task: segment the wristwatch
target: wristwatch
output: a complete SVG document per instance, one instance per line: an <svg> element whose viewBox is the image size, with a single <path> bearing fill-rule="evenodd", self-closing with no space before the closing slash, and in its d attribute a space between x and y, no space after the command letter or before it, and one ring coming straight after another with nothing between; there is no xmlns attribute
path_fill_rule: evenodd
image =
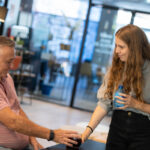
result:
<svg viewBox="0 0 150 150"><path fill-rule="evenodd" d="M55 135L53 130L50 130L50 133L48 141L50 141L54 139Z"/></svg>

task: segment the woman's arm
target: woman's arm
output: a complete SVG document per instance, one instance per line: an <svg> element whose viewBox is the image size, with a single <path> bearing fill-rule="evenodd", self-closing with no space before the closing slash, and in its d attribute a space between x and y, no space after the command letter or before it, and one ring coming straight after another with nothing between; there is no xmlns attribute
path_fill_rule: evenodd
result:
<svg viewBox="0 0 150 150"><path fill-rule="evenodd" d="M94 130L97 126L107 113L107 111L100 106L98 104L94 111L92 115L91 119L88 125L89 126ZM88 138L92 132L92 131L88 126L83 133L82 136L82 142L83 142L88 139Z"/></svg>

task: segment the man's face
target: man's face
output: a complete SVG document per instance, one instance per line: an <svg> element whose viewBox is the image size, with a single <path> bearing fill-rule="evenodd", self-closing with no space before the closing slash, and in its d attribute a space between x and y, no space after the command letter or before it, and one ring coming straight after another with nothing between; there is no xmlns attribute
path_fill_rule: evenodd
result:
<svg viewBox="0 0 150 150"><path fill-rule="evenodd" d="M5 77L11 68L11 66L15 56L14 48L13 48L6 46L0 46L0 78Z"/></svg>

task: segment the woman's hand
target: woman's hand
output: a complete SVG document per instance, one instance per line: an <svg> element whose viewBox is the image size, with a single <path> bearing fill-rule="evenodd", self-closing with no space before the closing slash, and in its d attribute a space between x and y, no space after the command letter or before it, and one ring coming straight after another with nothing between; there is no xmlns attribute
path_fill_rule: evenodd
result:
<svg viewBox="0 0 150 150"><path fill-rule="evenodd" d="M38 143L38 142L35 137L29 137L30 143L32 145L34 149L35 150L43 149L44 147Z"/></svg>
<svg viewBox="0 0 150 150"><path fill-rule="evenodd" d="M85 132L81 135L82 143L83 143L87 140L87 136Z"/></svg>
<svg viewBox="0 0 150 150"><path fill-rule="evenodd" d="M84 132L83 132L81 137L82 139L82 143L84 143L88 138L91 134L92 133L90 128L87 127Z"/></svg>
<svg viewBox="0 0 150 150"><path fill-rule="evenodd" d="M133 108L137 108L135 107L141 103L136 99L129 95L123 93L119 93L120 96L117 96L115 97L120 100L116 100L117 103L124 104L124 106L122 107L118 107L118 109Z"/></svg>
<svg viewBox="0 0 150 150"><path fill-rule="evenodd" d="M55 134L54 140L55 142L67 145L71 147L74 145L72 144L79 144L74 140L72 139L81 139L81 135L79 135L76 131L66 130L56 129L58 130L54 130L54 134Z"/></svg>

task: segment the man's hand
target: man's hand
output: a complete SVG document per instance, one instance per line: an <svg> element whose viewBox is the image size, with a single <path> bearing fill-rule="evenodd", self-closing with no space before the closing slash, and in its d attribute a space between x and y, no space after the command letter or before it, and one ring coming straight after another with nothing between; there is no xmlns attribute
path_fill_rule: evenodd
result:
<svg viewBox="0 0 150 150"><path fill-rule="evenodd" d="M38 142L35 137L29 137L30 143L32 145L34 149L35 150L43 149L44 147L38 143Z"/></svg>
<svg viewBox="0 0 150 150"><path fill-rule="evenodd" d="M76 131L66 130L56 129L58 130L54 130L54 134L55 134L54 140L55 142L67 145L71 147L74 145L72 144L76 144L78 143L74 140L73 139L73 138L77 139L81 139L81 135L79 135Z"/></svg>

